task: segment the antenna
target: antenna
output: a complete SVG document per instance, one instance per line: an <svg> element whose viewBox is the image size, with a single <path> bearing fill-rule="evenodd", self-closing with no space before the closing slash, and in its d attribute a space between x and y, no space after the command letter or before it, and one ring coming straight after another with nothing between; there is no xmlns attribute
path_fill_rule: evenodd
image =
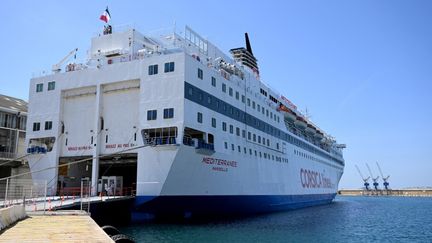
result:
<svg viewBox="0 0 432 243"><path fill-rule="evenodd" d="M373 183L375 190L378 190L378 185L379 185L377 181L379 178L379 176L378 176L375 178L374 178L370 168L368 164L366 162L366 165L370 174L371 178L373 181Z"/></svg>
<svg viewBox="0 0 432 243"><path fill-rule="evenodd" d="M358 166L356 164L355 166L359 174L364 182L364 185L366 190L371 190L369 189L369 185L368 181L370 177L365 178L361 172Z"/></svg>
<svg viewBox="0 0 432 243"><path fill-rule="evenodd" d="M385 178L382 172L381 167L380 167L378 162L376 162L376 164L380 172L383 182L383 184L386 190L389 190L389 182L387 180L389 179L390 175L389 175L386 177Z"/></svg>

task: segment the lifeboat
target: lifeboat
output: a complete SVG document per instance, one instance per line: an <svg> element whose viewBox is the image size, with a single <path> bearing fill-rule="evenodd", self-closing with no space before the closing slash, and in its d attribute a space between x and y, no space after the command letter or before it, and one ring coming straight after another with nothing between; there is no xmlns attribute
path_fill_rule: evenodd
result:
<svg viewBox="0 0 432 243"><path fill-rule="evenodd" d="M313 125L309 124L307 124L306 131L307 132L312 135L315 135L316 131L317 132L315 127Z"/></svg>
<svg viewBox="0 0 432 243"><path fill-rule="evenodd" d="M296 115L293 111L284 105L282 104L280 104L278 110L282 112L283 112L284 116L285 119L291 121L295 121L297 116Z"/></svg>
<svg viewBox="0 0 432 243"><path fill-rule="evenodd" d="M297 117L295 121L295 125L300 129L302 130L306 129L307 125L306 120L305 122L304 118L300 117Z"/></svg>
<svg viewBox="0 0 432 243"><path fill-rule="evenodd" d="M315 136L318 140L322 141L320 140L324 138L324 134L320 131L317 131L315 134Z"/></svg>

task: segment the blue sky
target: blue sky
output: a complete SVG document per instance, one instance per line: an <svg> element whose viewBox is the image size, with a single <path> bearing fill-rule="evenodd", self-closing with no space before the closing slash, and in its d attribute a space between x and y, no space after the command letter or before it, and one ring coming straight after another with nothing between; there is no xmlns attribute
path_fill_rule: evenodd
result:
<svg viewBox="0 0 432 243"><path fill-rule="evenodd" d="M179 30L187 24L222 50L244 45L243 32L249 32L254 53L259 62L262 79L290 99L302 110L308 109L313 121L339 141L348 145L345 151L346 169L340 184L340 188L356 188L361 186L362 182L353 165L358 164L363 172L367 173L365 162L369 163L374 173L378 173L374 161L379 161L385 173L391 175L390 182L392 187L432 186L432 107L432 27L432 1L371 0L359 1L332 0L326 1L256 1L252 3L228 1L108 1L5 1L1 2L0 13L1 48L0 69L0 93L28 100L28 84L32 74L47 70L75 47L79 47L78 59L84 59L92 37L102 30L103 24L98 18L108 4L114 25L130 24L143 33L162 28L172 28L174 21Z"/></svg>

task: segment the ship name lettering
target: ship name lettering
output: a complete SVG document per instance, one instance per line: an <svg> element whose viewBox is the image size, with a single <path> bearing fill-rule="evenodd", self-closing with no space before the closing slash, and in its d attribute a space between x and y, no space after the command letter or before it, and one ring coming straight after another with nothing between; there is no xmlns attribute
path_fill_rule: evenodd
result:
<svg viewBox="0 0 432 243"><path fill-rule="evenodd" d="M334 185L332 183L330 178L326 177L325 177L324 173L320 173L312 170L303 169L303 167L300 171L300 175L301 183L303 188L333 188Z"/></svg>

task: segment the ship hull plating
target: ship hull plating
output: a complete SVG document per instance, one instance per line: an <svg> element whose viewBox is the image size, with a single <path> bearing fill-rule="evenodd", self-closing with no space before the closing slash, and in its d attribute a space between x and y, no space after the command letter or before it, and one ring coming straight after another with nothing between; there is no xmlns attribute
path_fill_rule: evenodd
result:
<svg viewBox="0 0 432 243"><path fill-rule="evenodd" d="M241 215L262 213L289 210L331 203L335 197L335 193L327 194L291 195L262 195L228 196L159 196L155 197L151 196L138 196L135 201L135 205L134 209L135 213L143 213L155 216L176 216L183 217L212 215L217 216L226 215Z"/></svg>

